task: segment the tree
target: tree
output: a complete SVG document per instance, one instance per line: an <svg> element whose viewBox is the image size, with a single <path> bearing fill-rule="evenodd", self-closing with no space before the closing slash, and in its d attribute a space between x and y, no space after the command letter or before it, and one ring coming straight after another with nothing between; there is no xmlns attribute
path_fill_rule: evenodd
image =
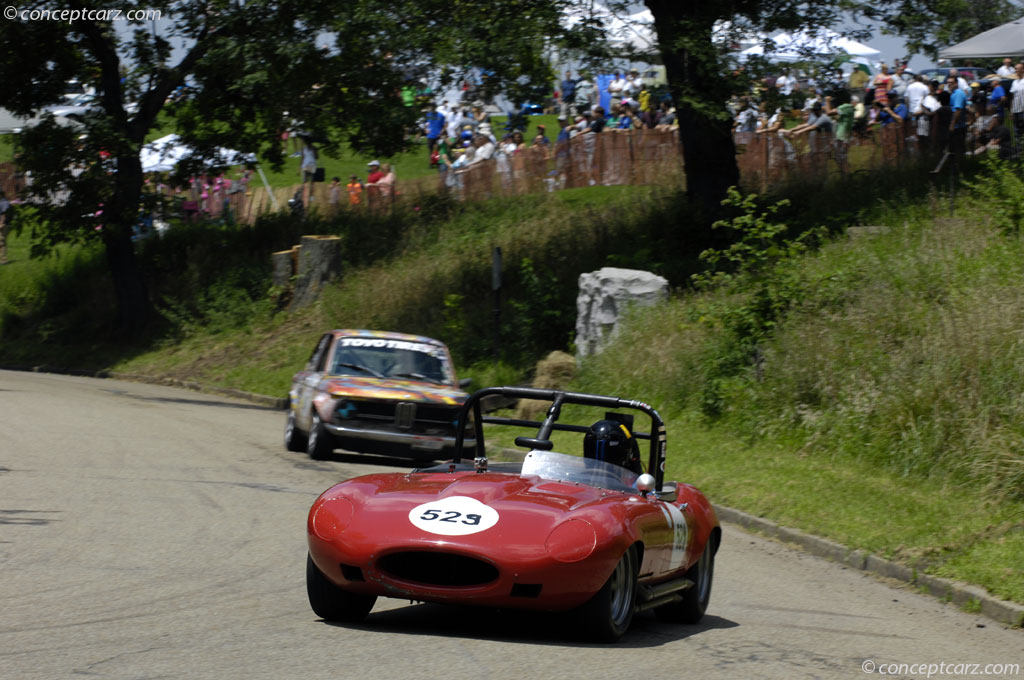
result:
<svg viewBox="0 0 1024 680"><path fill-rule="evenodd" d="M17 16L0 24L0 106L26 117L57 101L71 77L96 88L100 103L73 126L60 125L50 116L20 133L17 146L19 165L31 173L40 221L34 244L44 251L59 243L101 240L116 294L119 328L132 333L147 324L152 308L130 238L143 196L144 179L139 154L149 134L163 124L172 125L194 151L182 172L201 168L219 146L255 153L278 167L284 160L281 132L296 124L320 142L325 153L335 152L343 141L357 150L388 156L401 148L419 112L402 104L400 89L410 81L436 76L450 83L474 67L492 74L484 89L502 89L521 101L547 90L553 77L543 57L545 36L559 33L560 5L543 0L519 0L494 4L477 0L349 0L343 4L322 0L156 0L149 2L113 0L96 11L77 0L20 3Z"/></svg>
<svg viewBox="0 0 1024 680"><path fill-rule="evenodd" d="M905 37L908 54L924 54L937 60L939 49L961 42L982 32L1019 18L1024 14L1024 4L1007 0L892 0L882 3L864 3L860 9L866 15L883 23L885 32Z"/></svg>

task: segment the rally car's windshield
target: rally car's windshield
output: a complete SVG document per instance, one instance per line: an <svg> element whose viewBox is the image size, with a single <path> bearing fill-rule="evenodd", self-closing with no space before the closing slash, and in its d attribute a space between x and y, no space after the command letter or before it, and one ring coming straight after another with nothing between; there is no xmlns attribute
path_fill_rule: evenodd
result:
<svg viewBox="0 0 1024 680"><path fill-rule="evenodd" d="M527 454L522 467L522 475L535 475L547 479L576 482L602 488L621 491L636 491L634 485L639 475L625 468L598 460L548 451L534 450Z"/></svg>
<svg viewBox="0 0 1024 680"><path fill-rule="evenodd" d="M381 339L354 337L339 339L330 371L334 375L355 375L416 380L440 384L453 383L444 349L429 344Z"/></svg>

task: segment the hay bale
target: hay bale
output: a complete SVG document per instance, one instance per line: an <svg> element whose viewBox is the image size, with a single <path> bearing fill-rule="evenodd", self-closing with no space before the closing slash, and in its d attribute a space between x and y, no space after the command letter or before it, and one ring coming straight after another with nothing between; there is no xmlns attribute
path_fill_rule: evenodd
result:
<svg viewBox="0 0 1024 680"><path fill-rule="evenodd" d="M537 363L532 387L540 389L565 389L575 376L577 368L576 360L573 356L561 351L554 351ZM516 413L517 418L528 420L537 420L543 417L551 403L537 400L520 400L517 406Z"/></svg>

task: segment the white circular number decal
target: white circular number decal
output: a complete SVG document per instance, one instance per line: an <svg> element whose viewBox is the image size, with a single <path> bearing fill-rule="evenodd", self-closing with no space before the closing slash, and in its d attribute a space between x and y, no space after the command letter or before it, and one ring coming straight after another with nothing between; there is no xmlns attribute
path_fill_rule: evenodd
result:
<svg viewBox="0 0 1024 680"><path fill-rule="evenodd" d="M452 536L473 534L487 529L495 525L499 518L497 511L473 498L461 496L453 496L414 507L409 514L409 521L421 530L435 534Z"/></svg>

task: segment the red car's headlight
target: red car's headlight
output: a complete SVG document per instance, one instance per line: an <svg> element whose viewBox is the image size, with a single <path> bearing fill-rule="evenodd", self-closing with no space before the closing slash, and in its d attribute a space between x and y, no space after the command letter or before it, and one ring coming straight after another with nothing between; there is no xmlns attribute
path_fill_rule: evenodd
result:
<svg viewBox="0 0 1024 680"><path fill-rule="evenodd" d="M575 562L584 559L590 555L596 546L596 532L590 523L581 519L571 519L554 528L546 539L545 546L549 554L555 559L562 562Z"/></svg>
<svg viewBox="0 0 1024 680"><path fill-rule="evenodd" d="M315 535L321 539L328 541L336 539L341 532L347 527L352 518L354 511L354 505L347 498L332 498L321 503L314 513L312 520L312 525Z"/></svg>

